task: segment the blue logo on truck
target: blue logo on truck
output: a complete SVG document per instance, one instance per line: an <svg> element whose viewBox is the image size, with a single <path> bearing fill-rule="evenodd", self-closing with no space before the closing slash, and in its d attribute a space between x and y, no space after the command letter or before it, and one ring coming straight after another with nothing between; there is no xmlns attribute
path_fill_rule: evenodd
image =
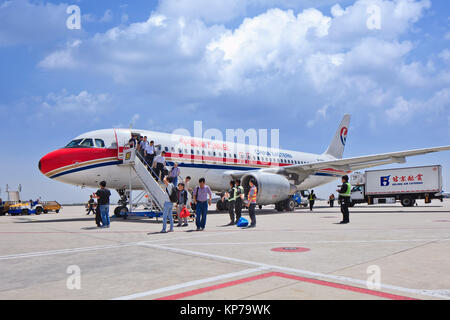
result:
<svg viewBox="0 0 450 320"><path fill-rule="evenodd" d="M390 184L390 176L385 176L380 178L381 180L381 186L389 186Z"/></svg>

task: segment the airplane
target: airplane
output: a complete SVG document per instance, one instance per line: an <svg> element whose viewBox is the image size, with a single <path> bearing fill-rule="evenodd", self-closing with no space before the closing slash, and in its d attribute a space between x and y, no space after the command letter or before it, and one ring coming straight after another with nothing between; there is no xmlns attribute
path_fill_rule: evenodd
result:
<svg viewBox="0 0 450 320"><path fill-rule="evenodd" d="M345 114L327 150L322 154L316 154L269 148L264 148L254 145L234 143L225 141L212 140L152 131L128 129L105 129L85 133L75 138L65 147L54 151L44 156L39 162L39 170L47 177L63 183L84 187L97 188L100 181L106 181L109 188L117 190L121 196L128 190L144 190L143 186L136 175L123 165L123 152L132 135L147 136L156 143L158 154L165 150L168 167L178 163L184 177L191 176L194 182L201 178L205 178L212 191L218 194L228 189L230 180L241 179L244 189L248 191L250 179L254 179L258 187L257 204L262 205L275 204L277 210L293 211L291 199L293 194L327 184L357 170L394 163L406 163L406 157L450 150L450 146L437 147L347 158L342 158L348 135L351 115Z"/></svg>

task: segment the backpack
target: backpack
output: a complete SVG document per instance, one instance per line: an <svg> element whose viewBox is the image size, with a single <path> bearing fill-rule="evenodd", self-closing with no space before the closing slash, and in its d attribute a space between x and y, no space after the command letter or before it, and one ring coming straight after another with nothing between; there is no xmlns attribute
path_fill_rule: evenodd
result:
<svg viewBox="0 0 450 320"><path fill-rule="evenodd" d="M178 199L177 195L177 191L175 187L172 187L171 192L169 195L169 198L172 203L176 203ZM166 189L167 191L167 188Z"/></svg>
<svg viewBox="0 0 450 320"><path fill-rule="evenodd" d="M249 221L246 219L242 217L241 217L237 223L236 225L241 228L246 227L249 225Z"/></svg>

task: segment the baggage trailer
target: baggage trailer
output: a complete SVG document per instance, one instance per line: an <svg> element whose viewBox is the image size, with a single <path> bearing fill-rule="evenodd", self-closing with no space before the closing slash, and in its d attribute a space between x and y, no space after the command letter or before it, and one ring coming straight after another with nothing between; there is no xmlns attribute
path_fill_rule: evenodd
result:
<svg viewBox="0 0 450 320"><path fill-rule="evenodd" d="M415 205L417 199L424 199L426 203L431 203L431 199L439 199L443 202L442 179L442 167L439 165L428 166L388 169L367 171L364 173L355 172L351 177L351 185L353 186L351 194L351 207L358 203L378 204L385 203L395 203L399 200L404 207L410 207Z"/></svg>

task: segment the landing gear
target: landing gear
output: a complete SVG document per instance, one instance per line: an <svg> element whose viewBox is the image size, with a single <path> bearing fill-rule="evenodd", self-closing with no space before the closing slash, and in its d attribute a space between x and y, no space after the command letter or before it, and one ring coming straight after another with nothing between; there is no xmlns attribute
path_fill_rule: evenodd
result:
<svg viewBox="0 0 450 320"><path fill-rule="evenodd" d="M293 212L295 210L296 206L296 202L291 198L291 199L286 200L284 204L285 208L285 210L289 212Z"/></svg>
<svg viewBox="0 0 450 320"><path fill-rule="evenodd" d="M219 200L216 204L216 210L219 212L228 211L228 201L224 200L225 201Z"/></svg>
<svg viewBox="0 0 450 320"><path fill-rule="evenodd" d="M114 213L115 217L121 217L125 219L127 218L127 213L129 212L128 207L127 207L129 203L128 198L129 200L129 194L125 191L127 190L117 190L118 193L120 197L120 199L118 202L119 206L115 208Z"/></svg>
<svg viewBox="0 0 450 320"><path fill-rule="evenodd" d="M115 208L114 213L115 217L123 217L121 218L127 219L128 213L129 211L127 207L125 206L120 206Z"/></svg>
<svg viewBox="0 0 450 320"><path fill-rule="evenodd" d="M285 211L284 210L285 208L283 200L282 202L279 202L275 204L275 209L279 212Z"/></svg>

